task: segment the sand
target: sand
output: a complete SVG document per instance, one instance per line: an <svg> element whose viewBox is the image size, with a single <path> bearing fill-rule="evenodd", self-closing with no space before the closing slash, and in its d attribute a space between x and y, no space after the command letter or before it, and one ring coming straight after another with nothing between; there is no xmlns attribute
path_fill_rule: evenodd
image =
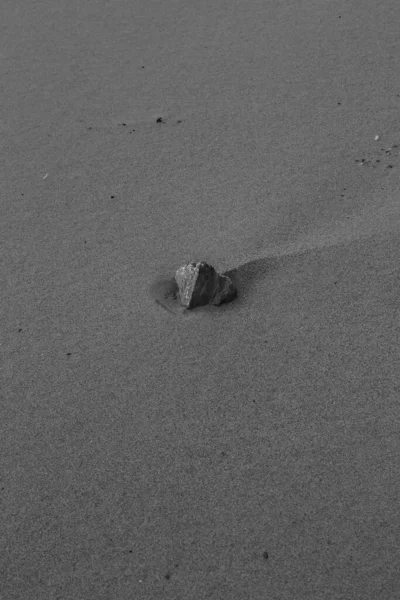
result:
<svg viewBox="0 0 400 600"><path fill-rule="evenodd" d="M206 600L357 600L395 600L400 592L399 351L400 173L400 6L398 2L309 0L260 2L127 0L15 2L2 3L0 22L0 125L2 156L0 208L1 511L0 598L6 600ZM187 260L205 260L236 279L239 294L232 304L186 311L177 309L166 283Z"/></svg>

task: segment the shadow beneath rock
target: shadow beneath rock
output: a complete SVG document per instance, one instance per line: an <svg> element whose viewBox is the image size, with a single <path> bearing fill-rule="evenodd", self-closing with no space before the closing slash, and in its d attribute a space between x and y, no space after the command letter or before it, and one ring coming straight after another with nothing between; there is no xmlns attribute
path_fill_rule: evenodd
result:
<svg viewBox="0 0 400 600"><path fill-rule="evenodd" d="M237 291L237 295L232 301L216 306L207 305L188 310L181 305L179 297L179 288L174 276L169 278L161 276L158 276L149 288L150 297L154 300L156 304L175 316L188 317L207 315L213 315L237 310L238 307L242 306L246 303L246 299L251 296L258 282L277 271L278 267L278 259L270 257L248 262L233 269L220 273L230 278L235 284Z"/></svg>
<svg viewBox="0 0 400 600"><path fill-rule="evenodd" d="M159 277L151 284L149 291L151 298L160 306L164 309L173 314L183 316L188 312L180 303L178 286L174 277L168 279Z"/></svg>

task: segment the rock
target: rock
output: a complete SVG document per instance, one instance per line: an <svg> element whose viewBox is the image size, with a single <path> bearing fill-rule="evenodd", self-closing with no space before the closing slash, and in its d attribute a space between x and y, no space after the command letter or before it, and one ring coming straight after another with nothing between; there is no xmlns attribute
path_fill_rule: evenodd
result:
<svg viewBox="0 0 400 600"><path fill-rule="evenodd" d="M235 284L229 277L218 274L216 270L210 265L203 261L189 263L178 269L175 275L175 279L178 286L181 305L188 309L209 304L217 306L223 303L229 302L237 296L237 290Z"/></svg>

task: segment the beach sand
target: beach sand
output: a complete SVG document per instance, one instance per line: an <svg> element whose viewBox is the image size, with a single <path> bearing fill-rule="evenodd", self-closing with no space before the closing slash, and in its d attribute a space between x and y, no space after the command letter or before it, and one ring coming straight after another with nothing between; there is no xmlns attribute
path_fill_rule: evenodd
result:
<svg viewBox="0 0 400 600"><path fill-rule="evenodd" d="M400 59L398 2L305 0L259 2L127 0L16 2L2 4L0 23L0 124L2 159L0 210L1 505L0 598L6 600L250 600L395 600L400 595L400 412L399 307L400 285ZM175 302L171 282L177 268L190 260L205 260L236 279L239 297L231 304L185 311Z"/></svg>

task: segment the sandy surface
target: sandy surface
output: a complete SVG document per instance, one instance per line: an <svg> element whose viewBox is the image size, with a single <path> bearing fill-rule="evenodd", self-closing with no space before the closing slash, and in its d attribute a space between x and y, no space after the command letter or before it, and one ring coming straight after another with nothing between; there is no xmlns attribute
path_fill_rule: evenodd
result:
<svg viewBox="0 0 400 600"><path fill-rule="evenodd" d="M0 600L310 600L396 600L400 590L400 362L399 358L400 236L400 5L397 1L235 0L9 1L0 7L0 139L2 154L0 192L0 323L1 393L0 416L1 497ZM156 300L164 282L186 261L203 259L238 278L239 296L233 304L184 313L166 310Z"/></svg>

